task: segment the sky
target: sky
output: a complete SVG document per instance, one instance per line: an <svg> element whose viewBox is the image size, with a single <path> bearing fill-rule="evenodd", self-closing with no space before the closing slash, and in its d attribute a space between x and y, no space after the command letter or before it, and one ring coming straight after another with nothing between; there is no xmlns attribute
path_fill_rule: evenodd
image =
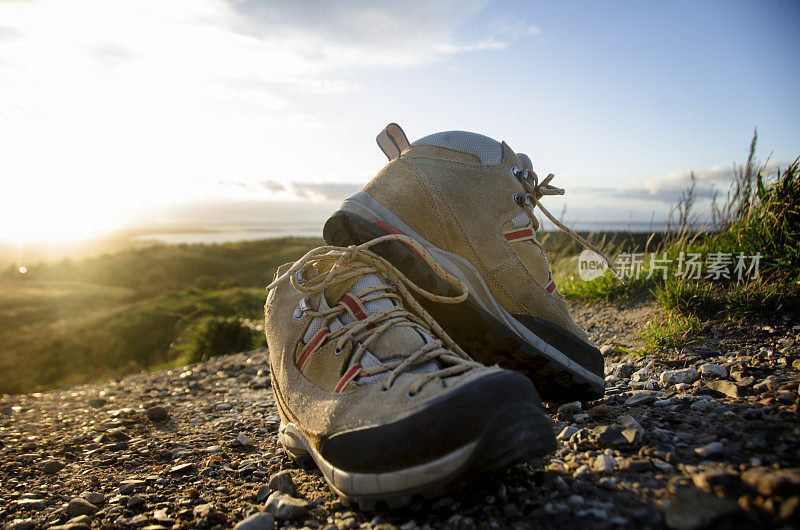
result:
<svg viewBox="0 0 800 530"><path fill-rule="evenodd" d="M475 0L292 2L232 0L0 0L0 241L72 240L123 228L160 224L244 226L254 224L318 227L341 200L368 182L387 163L373 138L388 122L398 122L412 140L441 130L468 130L491 136L530 156L539 174L554 173L566 196L546 199L549 209L573 224L662 221L694 170L706 198L711 188L725 191L733 163L744 161L754 128L758 128L760 158L782 166L800 154L800 3L789 1L593 2L491 2Z"/></svg>

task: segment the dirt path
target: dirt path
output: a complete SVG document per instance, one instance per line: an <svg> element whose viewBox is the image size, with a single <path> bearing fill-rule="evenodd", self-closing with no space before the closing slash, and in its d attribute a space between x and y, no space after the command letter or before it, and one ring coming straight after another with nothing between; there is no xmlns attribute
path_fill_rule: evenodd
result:
<svg viewBox="0 0 800 530"><path fill-rule="evenodd" d="M235 355L177 370L140 374L119 380L45 393L0 397L0 527L24 529L63 525L70 528L226 528L256 513L244 528L270 528L274 514L276 527L413 529L420 528L620 528L792 527L800 516L800 423L798 419L798 330L789 319L778 318L769 328L709 330L696 347L655 357L630 356L609 351L606 364L608 395L600 401L551 408L561 446L553 456L479 479L451 495L400 511L368 513L350 510L331 494L318 472L301 470L291 463L276 444L278 420L266 370L266 351ZM627 307L574 305L573 312L598 344L632 347L636 331L647 321L662 315L650 304ZM267 508L271 485L299 500Z"/></svg>
<svg viewBox="0 0 800 530"><path fill-rule="evenodd" d="M648 323L660 318L664 318L664 311L659 308L654 301L625 302L618 304L603 304L569 301L570 311L573 317L587 332L594 343L601 347L605 345L632 349L636 347L638 337L637 333Z"/></svg>

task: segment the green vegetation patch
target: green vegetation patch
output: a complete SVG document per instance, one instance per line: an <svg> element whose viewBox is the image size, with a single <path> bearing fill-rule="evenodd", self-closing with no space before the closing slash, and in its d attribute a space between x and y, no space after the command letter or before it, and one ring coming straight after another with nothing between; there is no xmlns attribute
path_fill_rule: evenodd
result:
<svg viewBox="0 0 800 530"><path fill-rule="evenodd" d="M199 361L211 356L247 350L263 345L263 306L266 294L264 289L281 264L296 260L309 249L320 244L320 240L290 238L219 245L178 245L126 251L80 260L30 266L28 275L18 275L10 267L0 278L0 388L3 393L31 392L126 374L156 366L173 365Z"/></svg>
<svg viewBox="0 0 800 530"><path fill-rule="evenodd" d="M696 230L700 217L695 212L694 176L675 207L666 230L656 241L651 237L644 246L645 257L637 276L622 284L609 272L591 281L585 281L564 270L575 271L575 262L565 261L554 268L561 292L565 297L599 301L609 301L649 292L671 315L667 321L652 324L641 334L645 350L652 351L689 344L701 321L740 321L744 319L761 319L800 307L800 158L774 173L766 172L766 166L755 163L756 136L754 135L746 164L734 167L734 177L729 191L721 203L715 197L706 216L711 219L707 230ZM714 256L728 256L731 261L725 266L732 273L709 278L704 275L676 275L671 270L667 276L655 269L647 254L650 248L652 253L675 264L690 254L699 255L707 267ZM590 239L611 256L619 256L620 252L596 236ZM627 253L642 252L634 247L622 249ZM745 256L749 259L742 275ZM758 272L751 268L757 261Z"/></svg>
<svg viewBox="0 0 800 530"><path fill-rule="evenodd" d="M664 320L658 320L648 323L638 334L642 342L642 353L653 353L669 349L678 349L696 342L703 326L700 320L693 316L670 315Z"/></svg>

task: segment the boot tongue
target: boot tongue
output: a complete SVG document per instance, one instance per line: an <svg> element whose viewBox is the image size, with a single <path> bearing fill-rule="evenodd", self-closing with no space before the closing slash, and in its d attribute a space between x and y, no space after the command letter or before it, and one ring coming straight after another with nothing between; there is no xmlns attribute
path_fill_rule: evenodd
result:
<svg viewBox="0 0 800 530"><path fill-rule="evenodd" d="M497 164L502 160L502 147L501 143L487 136L475 133L464 131L445 131L426 136L414 142L412 146L423 145L427 145L436 146L459 151L477 156L480 160L482 164L492 165Z"/></svg>
<svg viewBox="0 0 800 530"><path fill-rule="evenodd" d="M369 345L369 350L361 357L360 364L366 368L377 366L383 362L401 359L410 355L433 338L425 332L425 336L413 328L393 326L385 331ZM360 292L367 288L388 283L376 274L366 274L360 277L347 282L338 283L327 288L321 303L321 310L337 305L347 295L356 300ZM361 302L365 316L398 305L392 298L379 298L365 302ZM332 332L357 320L348 312L341 314L329 323L328 326ZM437 370L437 365L434 361L415 366L408 372L423 372ZM319 322L313 322L306 333L305 342L309 340L322 324L321 318ZM387 377L385 373L358 379L367 382ZM379 290L371 293L381 293L387 291Z"/></svg>
<svg viewBox="0 0 800 530"><path fill-rule="evenodd" d="M466 131L455 130L435 133L424 137L410 144L412 146L435 146L477 157L481 164L492 165L500 163L503 157L502 143L485 135ZM400 126L395 123L390 123L377 137L378 145L390 160L398 158L409 145L407 137ZM522 153L516 153L523 167L532 170L532 163L530 158Z"/></svg>
<svg viewBox="0 0 800 530"><path fill-rule="evenodd" d="M409 327L401 327L393 326L388 329L369 345L369 352L362 361L366 361L370 354L379 361L386 361L404 357L411 354L427 342L419 332ZM335 285L325 290L325 300L331 307L340 303L346 294L351 299L357 299L360 292L370 287L388 283L373 273L364 275L351 282ZM381 298L361 303L366 316L398 305L395 300L388 298ZM350 313L346 312L338 316L338 322L333 321L330 325L331 331L335 331L338 327L350 324L356 321ZM384 289L370 292L370 294L385 293Z"/></svg>
<svg viewBox="0 0 800 530"><path fill-rule="evenodd" d="M458 151L478 157L482 164L494 165L502 161L502 143L487 136L476 133L464 131L446 131L426 136L410 144L416 146L425 145L436 146ZM525 153L516 153L524 169L533 170L531 160Z"/></svg>

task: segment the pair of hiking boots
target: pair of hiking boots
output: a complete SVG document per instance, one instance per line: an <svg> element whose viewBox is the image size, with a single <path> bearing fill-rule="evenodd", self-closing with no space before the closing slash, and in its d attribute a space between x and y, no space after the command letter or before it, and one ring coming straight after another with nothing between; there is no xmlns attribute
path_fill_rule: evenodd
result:
<svg viewBox="0 0 800 530"><path fill-rule="evenodd" d="M552 218L539 201L544 195L564 193L550 184L552 175L539 182L528 157L486 136L460 131L433 134L410 144L399 126L391 123L378 137L378 144L391 161L363 190L345 200L323 227L327 245L310 251L295 263L282 266L268 289L265 311L271 378L281 422L278 439L290 456L301 463L316 463L335 494L367 510L382 502L392 508L408 505L416 496L429 497L445 492L478 472L494 470L552 451L556 446L552 424L540 402L600 398L604 390L602 355L572 318L552 279L544 249L536 237L539 226L533 207Z"/></svg>

